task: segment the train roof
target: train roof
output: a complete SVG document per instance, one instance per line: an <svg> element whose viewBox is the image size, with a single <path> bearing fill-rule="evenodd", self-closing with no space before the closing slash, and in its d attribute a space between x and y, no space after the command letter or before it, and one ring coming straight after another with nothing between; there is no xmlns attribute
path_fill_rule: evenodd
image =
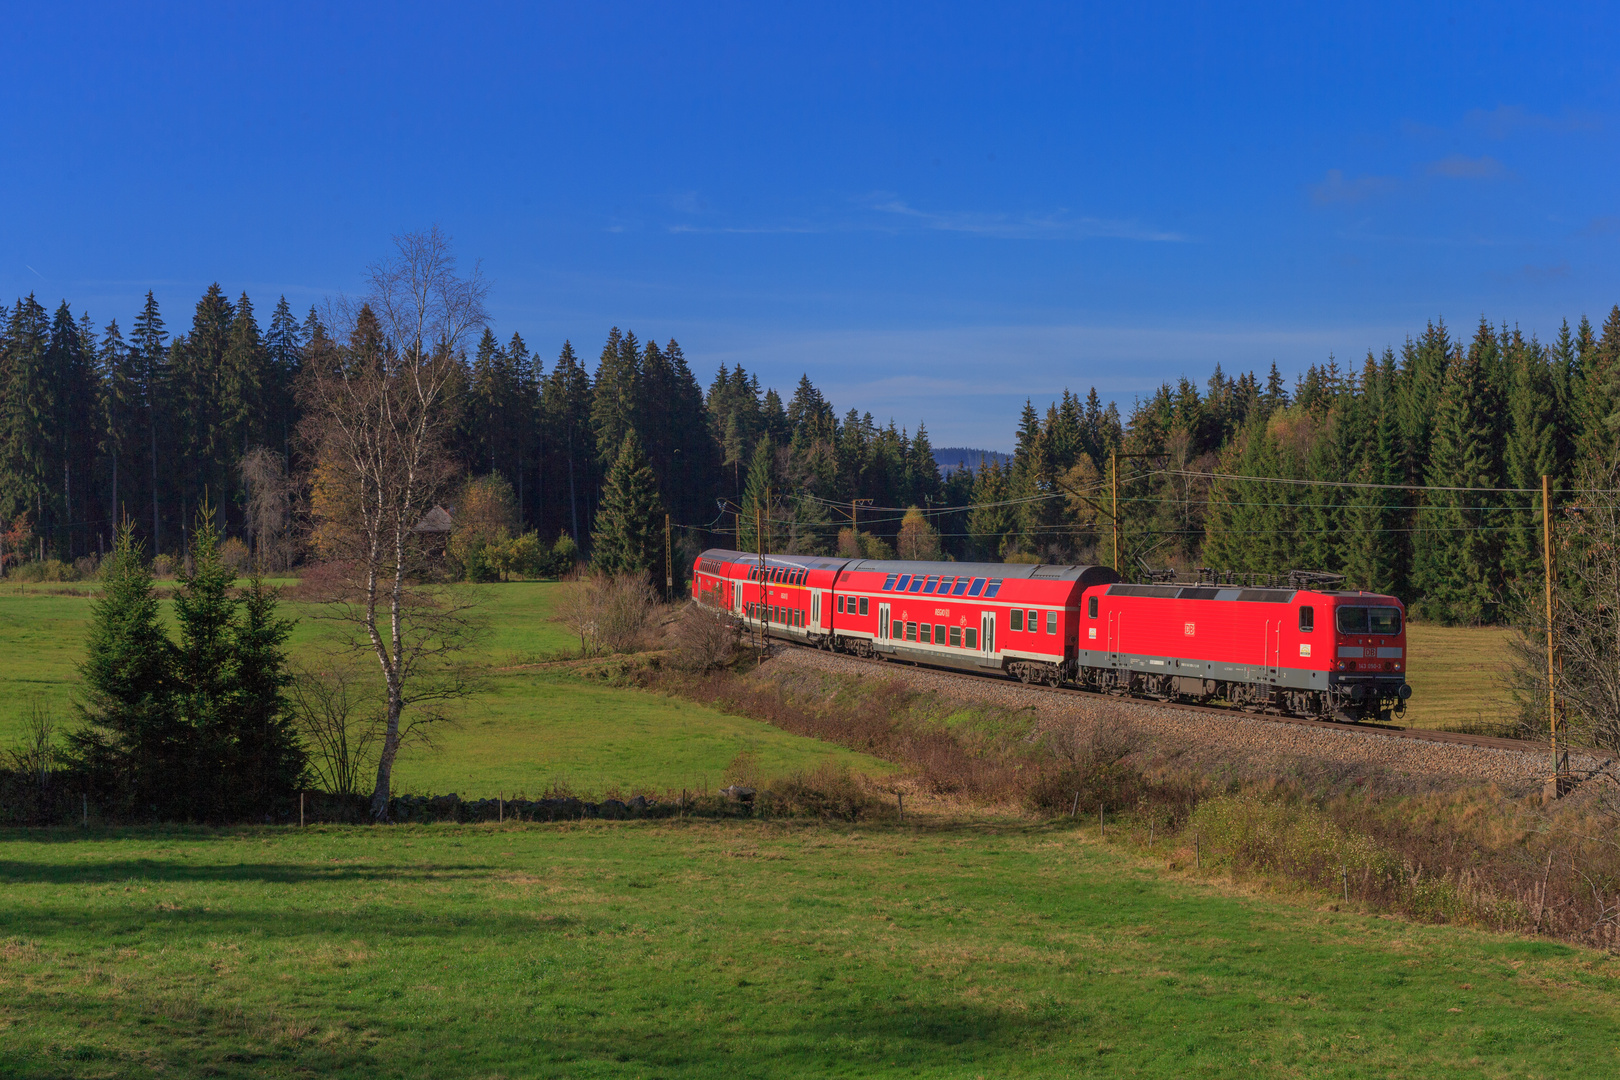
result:
<svg viewBox="0 0 1620 1080"><path fill-rule="evenodd" d="M848 558L802 555L763 555L726 549L707 549L700 554L699 559L719 559L727 562L757 565L762 561L766 566L838 571L851 562Z"/></svg>
<svg viewBox="0 0 1620 1080"><path fill-rule="evenodd" d="M1111 567L1094 565L1082 566L1048 564L935 562L906 560L872 560L817 556L785 555L763 555L724 549L709 549L700 554L700 559L720 559L725 561L757 564L762 557L765 565L839 571L843 570L882 573L945 573L1011 580L1025 579L1059 581L1078 581L1087 586L1119 581L1118 575Z"/></svg>
<svg viewBox="0 0 1620 1080"><path fill-rule="evenodd" d="M944 573L1010 580L1078 581L1086 585L1105 584L1119 580L1118 574L1108 566L1010 563L978 563L895 560L861 560L852 562L846 569L854 571L903 574L908 573Z"/></svg>

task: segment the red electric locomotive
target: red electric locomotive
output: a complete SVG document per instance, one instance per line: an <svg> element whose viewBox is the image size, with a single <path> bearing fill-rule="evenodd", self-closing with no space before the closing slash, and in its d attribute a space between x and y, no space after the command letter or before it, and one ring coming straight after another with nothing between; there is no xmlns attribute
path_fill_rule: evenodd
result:
<svg viewBox="0 0 1620 1080"><path fill-rule="evenodd" d="M1395 598L1370 593L1228 586L1130 585L1108 567L857 560L708 550L693 565L693 594L702 605L732 613L746 625L774 636L864 656L889 657L937 666L998 673L1055 686L1068 683L1110 693L1229 703L1242 707L1351 719L1391 716L1412 693L1405 683L1405 610Z"/></svg>

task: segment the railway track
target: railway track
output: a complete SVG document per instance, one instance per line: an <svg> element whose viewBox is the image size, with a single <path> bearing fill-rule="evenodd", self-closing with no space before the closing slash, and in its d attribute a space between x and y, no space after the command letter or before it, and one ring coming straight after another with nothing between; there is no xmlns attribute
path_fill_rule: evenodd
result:
<svg viewBox="0 0 1620 1080"><path fill-rule="evenodd" d="M1347 734L1370 735L1529 754L1550 754L1549 748L1539 743L1507 738L1402 727L1397 725L1360 722L1332 721L1283 714L1111 694L1074 688L1022 683L1008 676L999 676L1002 680L1032 690L1093 700L1117 702L1186 712L1216 715L1226 718L1244 718L1270 723L1319 728ZM911 668L971 683L997 678L993 675L979 675L902 660L891 660L880 657L867 659L847 653L831 653L853 663L881 668ZM766 647L781 646L812 652L828 652L823 649L780 638L766 638Z"/></svg>

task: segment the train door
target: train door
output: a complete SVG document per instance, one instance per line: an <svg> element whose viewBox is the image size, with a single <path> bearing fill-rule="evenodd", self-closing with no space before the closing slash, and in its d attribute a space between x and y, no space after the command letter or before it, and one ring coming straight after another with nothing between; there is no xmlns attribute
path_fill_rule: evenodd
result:
<svg viewBox="0 0 1620 1080"><path fill-rule="evenodd" d="M819 630L820 626L821 612L821 595L818 591L811 594L811 628Z"/></svg>
<svg viewBox="0 0 1620 1080"><path fill-rule="evenodd" d="M981 616L981 638L983 651L987 654L993 655L995 651L995 638L996 616L994 612L983 612Z"/></svg>
<svg viewBox="0 0 1620 1080"><path fill-rule="evenodd" d="M890 605L887 603L879 603L879 620L878 639L887 640L890 636Z"/></svg>

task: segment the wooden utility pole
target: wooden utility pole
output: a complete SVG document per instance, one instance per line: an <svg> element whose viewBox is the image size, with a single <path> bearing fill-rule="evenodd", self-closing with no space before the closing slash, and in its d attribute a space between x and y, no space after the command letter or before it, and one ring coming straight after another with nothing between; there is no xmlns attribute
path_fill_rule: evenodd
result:
<svg viewBox="0 0 1620 1080"><path fill-rule="evenodd" d="M666 513L665 518L666 564L666 601L673 599L672 553L671 532L671 522L670 515Z"/></svg>
<svg viewBox="0 0 1620 1080"><path fill-rule="evenodd" d="M1543 474L1542 481L1545 610L1547 623L1546 635L1549 723L1550 738L1554 769L1552 782L1554 797L1561 797L1563 793L1562 779L1567 772L1567 751L1561 755L1559 745L1559 722L1556 692L1556 652L1552 533L1550 507L1550 477Z"/></svg>
<svg viewBox="0 0 1620 1080"><path fill-rule="evenodd" d="M1113 564L1116 574L1120 573L1120 528L1118 498L1118 454L1117 449L1111 452L1111 472L1112 506L1111 516L1113 531Z"/></svg>

